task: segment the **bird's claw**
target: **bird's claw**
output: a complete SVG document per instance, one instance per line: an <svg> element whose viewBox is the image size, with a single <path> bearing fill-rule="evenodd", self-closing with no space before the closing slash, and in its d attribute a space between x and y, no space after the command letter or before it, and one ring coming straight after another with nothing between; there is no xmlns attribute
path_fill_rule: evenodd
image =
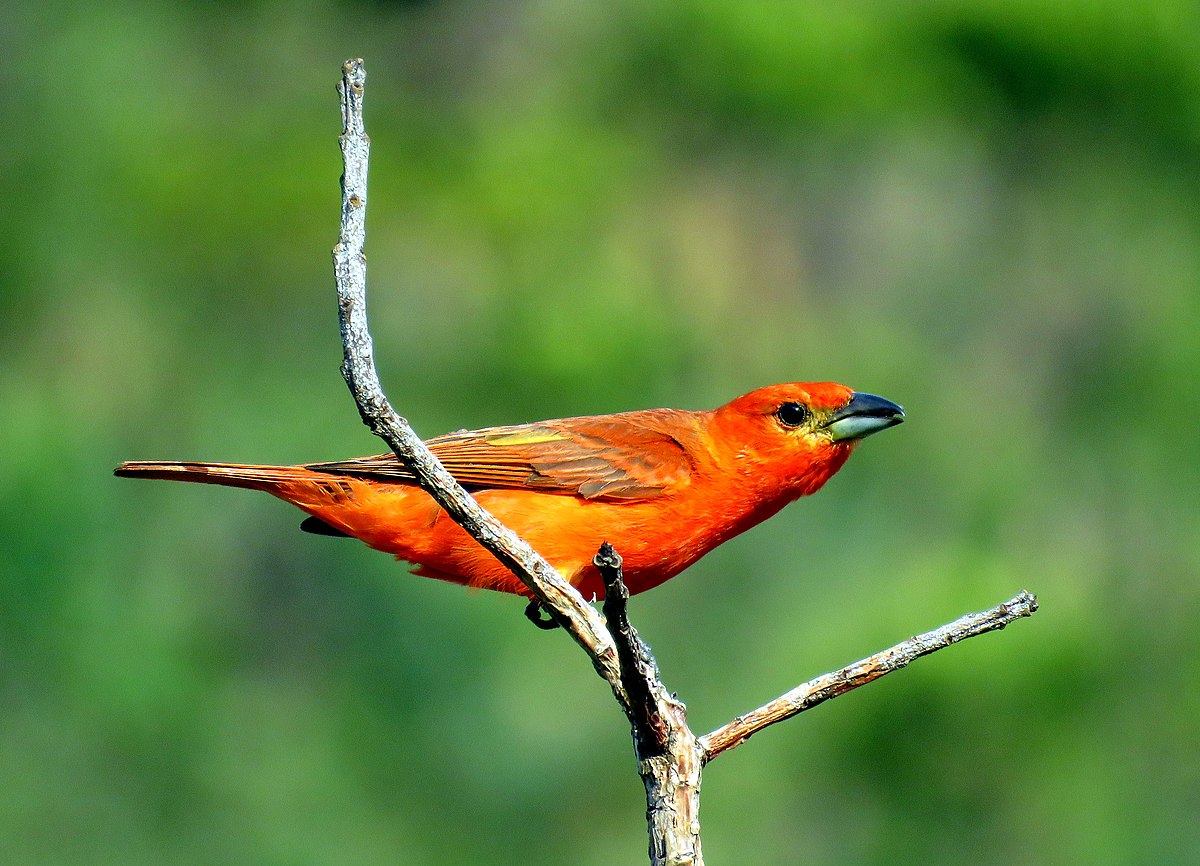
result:
<svg viewBox="0 0 1200 866"><path fill-rule="evenodd" d="M543 607L541 602L537 599L531 599L524 611L525 616L536 626L540 629L545 630L552 630L560 627L558 621L548 612ZM547 613L544 619L543 613Z"/></svg>

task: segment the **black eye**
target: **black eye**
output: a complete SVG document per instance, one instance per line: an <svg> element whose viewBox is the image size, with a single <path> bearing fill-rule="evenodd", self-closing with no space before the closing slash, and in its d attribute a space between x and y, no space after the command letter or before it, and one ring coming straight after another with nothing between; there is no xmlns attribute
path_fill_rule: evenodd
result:
<svg viewBox="0 0 1200 866"><path fill-rule="evenodd" d="M791 427L797 427L804 423L808 418L809 414L807 407L800 403L794 402L788 402L780 405L774 414L784 426Z"/></svg>

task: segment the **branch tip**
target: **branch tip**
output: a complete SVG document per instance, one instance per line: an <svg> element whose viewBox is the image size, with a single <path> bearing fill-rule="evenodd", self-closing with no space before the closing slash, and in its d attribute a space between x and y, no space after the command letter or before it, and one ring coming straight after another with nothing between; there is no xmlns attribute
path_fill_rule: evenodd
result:
<svg viewBox="0 0 1200 866"><path fill-rule="evenodd" d="M594 564L603 571L614 571L622 568L623 562L622 558L617 552L610 542L606 541L601 543L598 551L593 560Z"/></svg>
<svg viewBox="0 0 1200 866"><path fill-rule="evenodd" d="M706 761L745 742L756 733L771 725L789 718L904 667L918 658L948 647L962 640L1000 629L1020 618L1031 616L1038 608L1036 595L1023 591L1015 597L985 612L968 614L940 628L918 635L839 670L813 679L758 708L742 715L699 739Z"/></svg>
<svg viewBox="0 0 1200 866"><path fill-rule="evenodd" d="M353 58L345 60L342 67L343 79L360 92L365 84L365 64L363 58Z"/></svg>

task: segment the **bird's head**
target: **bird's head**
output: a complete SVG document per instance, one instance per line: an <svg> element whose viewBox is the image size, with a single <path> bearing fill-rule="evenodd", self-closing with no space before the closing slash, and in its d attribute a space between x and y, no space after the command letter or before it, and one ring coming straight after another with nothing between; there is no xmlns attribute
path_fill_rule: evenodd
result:
<svg viewBox="0 0 1200 866"><path fill-rule="evenodd" d="M750 392L715 410L714 419L718 440L727 443L726 459L733 459L737 472L753 484L791 494L790 498L814 493L840 468L861 439L905 420L902 407L878 396L857 392L833 382L775 384Z"/></svg>

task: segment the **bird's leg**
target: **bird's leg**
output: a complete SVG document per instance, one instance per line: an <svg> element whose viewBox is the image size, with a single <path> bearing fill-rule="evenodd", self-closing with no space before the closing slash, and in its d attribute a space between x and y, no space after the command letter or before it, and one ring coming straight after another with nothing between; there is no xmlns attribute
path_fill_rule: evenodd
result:
<svg viewBox="0 0 1200 866"><path fill-rule="evenodd" d="M552 630L560 627L559 622L547 611L545 611L541 603L537 598L531 599L524 611L525 616L536 626L540 629L545 630ZM541 617L544 611L546 614L546 618Z"/></svg>

